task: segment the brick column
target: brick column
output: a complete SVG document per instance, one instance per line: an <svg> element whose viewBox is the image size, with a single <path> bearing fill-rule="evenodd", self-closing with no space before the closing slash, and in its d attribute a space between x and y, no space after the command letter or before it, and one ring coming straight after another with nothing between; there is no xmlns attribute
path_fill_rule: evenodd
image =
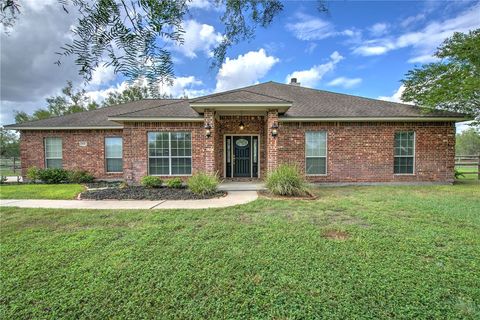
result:
<svg viewBox="0 0 480 320"><path fill-rule="evenodd" d="M273 138L272 133L272 126L275 122L278 126L278 110L268 111L267 116L267 122L266 120L267 130L266 150L267 158L267 173L276 168L278 163L278 151L277 147L278 141L278 136Z"/></svg>
<svg viewBox="0 0 480 320"><path fill-rule="evenodd" d="M211 128L211 133L210 137L207 137L205 141L204 151L205 157L205 172L210 174L214 174L216 166L215 165L215 141L216 137L215 118L215 111L207 109L204 112L204 125L210 124Z"/></svg>

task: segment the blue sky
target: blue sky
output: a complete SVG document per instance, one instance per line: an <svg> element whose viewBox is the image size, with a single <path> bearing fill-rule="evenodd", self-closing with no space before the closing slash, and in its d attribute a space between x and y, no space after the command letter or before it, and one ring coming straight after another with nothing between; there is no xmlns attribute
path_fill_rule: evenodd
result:
<svg viewBox="0 0 480 320"><path fill-rule="evenodd" d="M408 70L423 63L435 61L432 55L442 40L456 31L464 32L480 27L480 1L436 1L420 2L412 1L328 2L329 14L320 13L315 9L316 1L293 1L285 3L285 9L267 29L258 28L255 39L234 46L228 51L227 59L220 69L210 69L211 51L221 38L222 26L219 22L219 10L206 0L194 0L192 4L191 15L185 22L185 46L171 46L174 55L176 79L174 87L162 89L175 96L186 94L191 97L266 81L288 82L289 77L295 76L304 86L369 97L399 101L401 90L400 81ZM2 107L0 115L1 125L13 121L13 110L24 110L28 112L44 105L45 98L60 91L67 79L81 85L72 61L65 61L60 69L49 62L55 60L53 52L68 39L68 30L72 18L64 15L55 0L46 0L40 4L34 0L26 0L24 18L8 38L2 35ZM93 99L100 100L109 92L123 87L127 84L109 68L100 68L94 75L94 80L87 87ZM41 28L37 23L39 18L42 22ZM24 50L26 44L30 46L30 50ZM23 60L20 66L17 59Z"/></svg>

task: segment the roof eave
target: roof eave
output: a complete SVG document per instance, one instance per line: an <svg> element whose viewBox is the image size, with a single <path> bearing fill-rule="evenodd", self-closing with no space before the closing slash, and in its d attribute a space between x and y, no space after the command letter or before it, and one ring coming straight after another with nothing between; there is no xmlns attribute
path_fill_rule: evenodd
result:
<svg viewBox="0 0 480 320"><path fill-rule="evenodd" d="M123 126L73 126L69 127L61 126L53 126L49 127L49 126L27 127L19 125L9 125L4 127L5 129L10 130L108 130L123 129Z"/></svg>
<svg viewBox="0 0 480 320"><path fill-rule="evenodd" d="M205 119L199 117L195 118L185 117L127 117L123 116L125 117L109 117L108 119L109 121L122 122L177 122L181 121L186 122L203 122L204 120Z"/></svg>
<svg viewBox="0 0 480 320"><path fill-rule="evenodd" d="M427 121L438 122L460 122L473 120L471 118L461 117L333 117L329 118L321 117L279 117L279 122L423 122Z"/></svg>

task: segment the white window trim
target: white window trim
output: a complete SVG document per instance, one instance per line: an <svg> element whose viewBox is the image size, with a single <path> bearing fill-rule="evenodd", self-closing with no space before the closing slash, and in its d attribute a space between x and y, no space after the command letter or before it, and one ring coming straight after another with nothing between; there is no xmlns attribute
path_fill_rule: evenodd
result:
<svg viewBox="0 0 480 320"><path fill-rule="evenodd" d="M413 155L409 156L401 155L399 156L395 155L395 145L393 150L394 154L394 161L396 157L397 158L406 158L413 157L413 172L411 173L392 173L396 176L415 176L416 174L416 132L414 131L398 131L394 133L394 144L395 142L395 135L398 133L404 133L413 132ZM395 171L395 167L393 165L393 171Z"/></svg>
<svg viewBox="0 0 480 320"><path fill-rule="evenodd" d="M193 136L191 132L187 131L148 131L147 134L147 169L148 175L155 176L192 176L193 168L193 162L192 157L193 147L192 140ZM171 147L171 132L178 133L190 133L191 151L191 156L172 156ZM149 146L148 133L168 133L168 144L169 156L150 156L149 150L150 150ZM191 174L172 174L172 158L191 158ZM168 161L169 173L167 174L150 174L150 170L149 159L152 158L159 158L164 159L168 158L170 160Z"/></svg>
<svg viewBox="0 0 480 320"><path fill-rule="evenodd" d="M104 139L105 166L105 172L108 174L123 173L123 137L121 136L106 136ZM106 145L107 147L106 140L110 138L120 138L122 142L122 157L107 157L107 150ZM122 171L108 171L108 167L107 162L108 159L121 159L122 161Z"/></svg>
<svg viewBox="0 0 480 320"><path fill-rule="evenodd" d="M305 175L314 177L317 176L328 176L328 131L326 130L320 130L316 131L305 131L304 135L305 155ZM325 132L325 156L307 156L307 140L306 142L308 132ZM309 174L308 175L306 166L307 158L325 158L325 173L323 174Z"/></svg>
<svg viewBox="0 0 480 320"><path fill-rule="evenodd" d="M58 159L62 160L62 169L63 167L63 139L59 137L45 137L44 140L44 165L48 170L48 161L46 160L58 160ZM47 139L60 139L61 143L61 148L62 156L60 157L47 157Z"/></svg>

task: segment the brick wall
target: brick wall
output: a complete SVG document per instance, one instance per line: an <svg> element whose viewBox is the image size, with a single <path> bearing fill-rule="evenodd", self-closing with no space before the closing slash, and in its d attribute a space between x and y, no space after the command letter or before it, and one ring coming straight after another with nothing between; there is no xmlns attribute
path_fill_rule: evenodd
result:
<svg viewBox="0 0 480 320"><path fill-rule="evenodd" d="M147 133L154 131L187 131L192 133L192 173L200 171L205 171L205 150L207 147L205 133L203 126L203 122L161 123L147 122L149 123L125 123L124 132L124 175L126 180L130 182L139 182L142 177L148 174L148 144Z"/></svg>
<svg viewBox="0 0 480 320"><path fill-rule="evenodd" d="M453 178L454 167L455 129L454 123L433 122L427 123L279 123L278 137L272 138L270 132L271 122L277 119L272 114L270 119L260 116L225 116L215 117L213 113L208 117L213 123L212 137L205 138L204 122L180 123L126 123L124 130L21 131L21 160L23 176L28 167L35 166L43 168L45 164L43 143L45 137L59 137L63 139L63 163L65 169L82 169L90 172L100 179L113 179L124 178L131 182L137 182L148 172L147 131L188 131L192 133L192 173L208 169L219 172L222 177L224 172L223 149L223 138L225 134L260 134L260 173L263 178L269 167L273 168L277 163L294 162L304 171L305 165L305 131L327 130L327 176L308 177L309 181L322 182L377 182L400 181L428 181L451 182ZM416 137L415 175L393 175L394 143L394 135L396 131L415 130ZM108 136L123 136L124 150L124 174L111 174L105 172L104 138ZM237 126L242 119L246 127L241 132ZM87 146L81 147L80 142L87 141Z"/></svg>
<svg viewBox="0 0 480 320"><path fill-rule="evenodd" d="M455 123L441 123L437 122L429 123L290 123L280 122L278 141L278 159L280 163L296 163L304 173L305 167L305 131L327 130L327 176L308 177L308 180L318 182L381 182L404 181L432 181L449 182L453 181L455 145ZM394 149L394 134L398 131L416 131L415 175L393 175Z"/></svg>
<svg viewBox="0 0 480 320"><path fill-rule="evenodd" d="M124 174L112 173L107 173L105 167L104 138L111 136L122 136L122 130L68 130L56 131L52 130L46 131L41 131L22 131L20 135L20 149L21 157L22 175L25 176L27 168L34 166L40 168L45 168L44 138L49 137L55 137L62 138L63 156L63 167L66 169L81 169L89 171L98 178L107 179L115 179L122 178ZM80 146L80 142L86 142L87 146Z"/></svg>

